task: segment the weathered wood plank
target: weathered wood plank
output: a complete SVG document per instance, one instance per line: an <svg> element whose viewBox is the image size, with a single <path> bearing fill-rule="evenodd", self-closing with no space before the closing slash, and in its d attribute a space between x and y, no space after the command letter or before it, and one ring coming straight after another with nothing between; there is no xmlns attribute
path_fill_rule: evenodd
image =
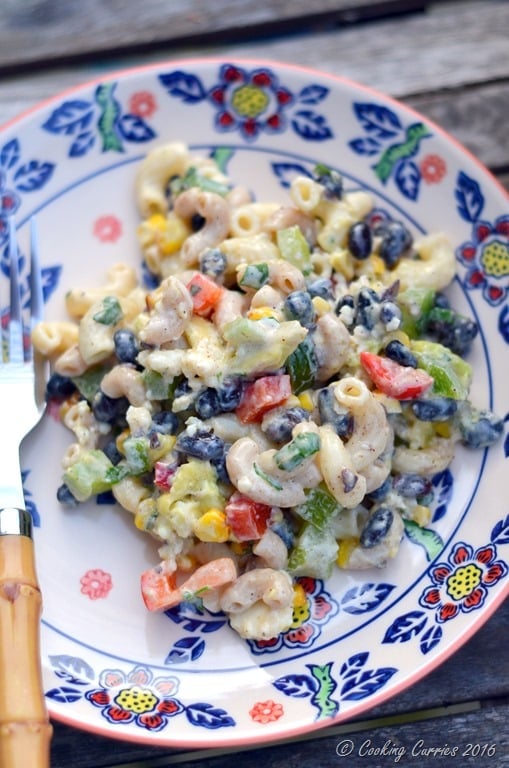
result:
<svg viewBox="0 0 509 768"><path fill-rule="evenodd" d="M363 20L422 9L427 5L426 0L314 0L312 4L305 0L259 0L253 3L242 0L220 0L210 3L186 0L170 3L165 0L144 0L142 8L136 3L123 0L80 0L79 4L58 0L3 0L0 8L3 12L0 17L0 69L16 68L34 62L74 59L92 52L106 52L123 49L140 51L159 43L247 40L270 34L354 23Z"/></svg>
<svg viewBox="0 0 509 768"><path fill-rule="evenodd" d="M489 705L482 710L456 714L444 719L417 720L403 725L393 723L373 728L367 731L343 731L314 742L312 746L296 741L289 744L273 746L269 749L258 749L216 757L212 760L207 756L182 762L179 756L173 763L171 757L144 762L142 768L170 768L173 764L183 768L231 768L238 766L240 756L243 768L258 768L261 764L274 768L287 768L292 765L301 768L336 768L341 765L370 766L400 765L407 766L417 765L421 768L436 768L437 762L457 762L462 768L481 764L502 767L508 765L509 739L505 718L509 715L509 704L505 702L499 706ZM130 768L125 763L117 768ZM479 758L484 747L484 757Z"/></svg>
<svg viewBox="0 0 509 768"><path fill-rule="evenodd" d="M336 75L345 76L401 99L438 123L460 141L486 165L498 171L509 168L509 145L507 141L507 116L509 112L509 61L506 32L509 27L509 4L493 0L482 2L436 2L427 13L362 24L317 34L309 32L296 36L281 35L263 43L191 47L180 50L164 47L155 49L151 54L106 60L96 57L91 65L59 68L4 79L0 86L0 124L60 91L117 68L151 63L166 58L211 55L273 59L317 68Z"/></svg>
<svg viewBox="0 0 509 768"><path fill-rule="evenodd" d="M270 40L218 47L222 55L226 55L272 59L314 67L333 74L344 76L382 90L398 98L412 94L429 93L452 88L509 79L509 59L507 44L507 31L509 27L509 3L491 0L483 2L433 3L425 14L412 15L313 34L302 34L298 37L282 36ZM214 46L202 51L214 53Z"/></svg>
<svg viewBox="0 0 509 768"><path fill-rule="evenodd" d="M494 172L509 171L509 152L507 115L509 117L509 78L506 82L488 84L481 87L452 89L434 94L425 94L403 98L404 102L435 122L465 146L475 156Z"/></svg>

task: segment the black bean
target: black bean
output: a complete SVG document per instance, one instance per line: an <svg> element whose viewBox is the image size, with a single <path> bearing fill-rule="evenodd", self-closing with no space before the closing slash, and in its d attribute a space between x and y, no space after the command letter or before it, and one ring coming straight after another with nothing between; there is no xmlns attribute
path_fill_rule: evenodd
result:
<svg viewBox="0 0 509 768"><path fill-rule="evenodd" d="M152 426L157 433L164 434L175 434L178 428L178 417L171 411L163 410L154 414L152 418Z"/></svg>
<svg viewBox="0 0 509 768"><path fill-rule="evenodd" d="M368 258L372 252L373 240L371 229L366 222L361 221L355 223L350 227L347 240L348 244L348 248L353 257L358 260L364 260Z"/></svg>
<svg viewBox="0 0 509 768"><path fill-rule="evenodd" d="M462 443L469 448L482 448L490 446L500 438L503 432L503 420L489 411L471 408L462 410L459 420L459 425Z"/></svg>
<svg viewBox="0 0 509 768"><path fill-rule="evenodd" d="M117 440L111 439L104 446L102 450L113 465L117 465L121 461L123 457L122 453L118 449L116 441Z"/></svg>
<svg viewBox="0 0 509 768"><path fill-rule="evenodd" d="M473 341L478 333L478 326L476 322L455 312L445 307L436 306L429 312L424 325L424 331L427 336L436 341L446 346L452 351L461 356L466 355L469 351Z"/></svg>
<svg viewBox="0 0 509 768"><path fill-rule="evenodd" d="M55 373L53 373L47 382L45 396L47 400L53 399L51 400L63 401L72 395L72 394L78 390L72 380L68 377Z"/></svg>
<svg viewBox="0 0 509 768"><path fill-rule="evenodd" d="M224 380L221 385L217 390L217 394L221 412L228 412L234 410L239 405L243 391L242 380L235 378Z"/></svg>
<svg viewBox="0 0 509 768"><path fill-rule="evenodd" d="M174 398L178 398L191 393L192 389L187 379L184 378L177 382L174 391Z"/></svg>
<svg viewBox="0 0 509 768"><path fill-rule="evenodd" d="M316 318L316 312L310 295L307 291L301 290L290 292L284 302L284 311L286 316L290 319L298 320L303 327L309 328L313 326Z"/></svg>
<svg viewBox="0 0 509 768"><path fill-rule="evenodd" d="M356 325L362 326L368 330L372 330L376 323L378 318L380 300L376 292L369 288L363 287L359 292L357 296L355 315L355 321Z"/></svg>
<svg viewBox="0 0 509 768"><path fill-rule="evenodd" d="M331 280L327 278L318 278L312 282L306 287L311 297L319 297L327 299L333 299L334 295L334 291L333 284Z"/></svg>
<svg viewBox="0 0 509 768"><path fill-rule="evenodd" d="M380 501L387 496L392 489L392 477L389 475L381 485L377 488L367 494L369 498L373 501Z"/></svg>
<svg viewBox="0 0 509 768"><path fill-rule="evenodd" d="M397 475L393 478L393 490L405 498L412 498L414 499L430 493L432 489L432 483L429 478L415 474L410 473Z"/></svg>
<svg viewBox="0 0 509 768"><path fill-rule="evenodd" d="M72 493L69 488L66 484L62 484L57 490L56 496L59 503L65 506L74 507L78 506L79 502Z"/></svg>
<svg viewBox="0 0 509 768"><path fill-rule="evenodd" d="M391 222L385 227L379 249L379 254L389 268L394 267L400 259L412 244L412 236L406 227L400 222Z"/></svg>
<svg viewBox="0 0 509 768"><path fill-rule="evenodd" d="M347 438L352 434L354 422L353 416L347 409L340 406L335 399L333 391L329 388L324 388L318 392L318 407L321 424L329 423L340 437Z"/></svg>
<svg viewBox="0 0 509 768"><path fill-rule="evenodd" d="M108 396L101 391L97 392L92 401L91 408L94 415L98 421L112 424L125 422L125 415L130 405L129 401L126 397L112 398Z"/></svg>
<svg viewBox="0 0 509 768"><path fill-rule="evenodd" d="M219 460L223 455L225 450L224 441L211 430L204 426L196 428L194 425L189 427L178 436L175 446L176 450L189 456L207 461Z"/></svg>
<svg viewBox="0 0 509 768"><path fill-rule="evenodd" d="M265 418L264 425L264 429L265 433L270 440L278 444L282 444L288 442L292 437L292 431L296 424L309 419L309 412L303 408L296 406L278 412Z"/></svg>
<svg viewBox="0 0 509 768"><path fill-rule="evenodd" d="M227 469L226 462L226 457L227 451L225 447L221 456L211 459L211 463L214 467L219 481L227 484L231 483Z"/></svg>
<svg viewBox="0 0 509 768"><path fill-rule="evenodd" d="M355 301L353 295L347 294L338 299L335 307L335 311L336 315L340 315L341 311L345 306L351 309L355 309Z"/></svg>
<svg viewBox="0 0 509 768"><path fill-rule="evenodd" d="M199 256L199 267L201 272L212 278L217 278L223 275L225 271L227 263L226 255L218 248L208 248Z"/></svg>
<svg viewBox="0 0 509 768"><path fill-rule="evenodd" d="M387 535L392 525L394 518L394 513L387 507L379 507L370 517L362 530L360 536L360 543L362 548L371 548L379 544Z"/></svg>
<svg viewBox="0 0 509 768"><path fill-rule="evenodd" d="M385 346L384 351L387 357L388 357L399 364L408 367L417 368L418 360L408 347L397 339L393 339Z"/></svg>
<svg viewBox="0 0 509 768"><path fill-rule="evenodd" d="M391 300L383 300L380 307L379 318L384 325L388 325L395 320L401 320L402 316L401 310L395 302Z"/></svg>
<svg viewBox="0 0 509 768"><path fill-rule="evenodd" d="M128 329L119 329L114 334L113 339L115 346L115 354L120 363L135 363L139 350L138 342L134 333Z"/></svg>
<svg viewBox="0 0 509 768"><path fill-rule="evenodd" d="M442 422L447 421L453 417L457 410L458 404L456 399L444 397L430 397L430 398L419 400L414 400L411 405L412 411L418 420L429 422Z"/></svg>
<svg viewBox="0 0 509 768"><path fill-rule="evenodd" d="M195 410L199 418L206 419L213 417L221 412L221 408L217 391L213 388L209 387L202 391L197 397L194 403Z"/></svg>
<svg viewBox="0 0 509 768"><path fill-rule="evenodd" d="M319 168L315 176L316 181L324 187L324 195L326 199L333 200L341 199L343 194L343 181L342 177L338 172L331 169Z"/></svg>

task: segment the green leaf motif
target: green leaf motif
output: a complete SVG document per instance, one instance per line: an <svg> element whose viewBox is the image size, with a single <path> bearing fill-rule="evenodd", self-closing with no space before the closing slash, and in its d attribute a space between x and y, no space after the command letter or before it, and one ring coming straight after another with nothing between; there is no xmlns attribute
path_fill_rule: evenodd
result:
<svg viewBox="0 0 509 768"><path fill-rule="evenodd" d="M418 524L413 521L408 520L404 520L405 531L410 541L423 547L426 553L427 560L430 561L434 560L444 548L444 543L440 536L434 530L427 528L421 528Z"/></svg>

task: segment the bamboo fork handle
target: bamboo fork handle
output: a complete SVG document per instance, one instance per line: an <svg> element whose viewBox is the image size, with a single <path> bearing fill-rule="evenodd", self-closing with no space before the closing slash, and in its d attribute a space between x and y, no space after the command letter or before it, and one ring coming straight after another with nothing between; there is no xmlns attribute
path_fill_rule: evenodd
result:
<svg viewBox="0 0 509 768"><path fill-rule="evenodd" d="M46 709L42 686L39 631L42 601L35 568L34 547L30 533L26 534L5 533L6 525L2 529L0 525L0 768L49 768L49 751L52 729ZM26 522L26 531L31 529L28 513L23 510L0 510L1 519L14 520L18 517L21 529Z"/></svg>

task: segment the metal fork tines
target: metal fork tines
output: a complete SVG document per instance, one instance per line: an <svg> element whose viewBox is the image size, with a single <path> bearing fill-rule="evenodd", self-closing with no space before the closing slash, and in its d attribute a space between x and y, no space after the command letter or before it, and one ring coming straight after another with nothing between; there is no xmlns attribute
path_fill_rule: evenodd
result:
<svg viewBox="0 0 509 768"><path fill-rule="evenodd" d="M23 319L23 299L21 290L19 270L19 253L14 222L9 219L9 237L8 250L10 281L10 302L6 343L2 344L3 352L0 358L0 420L3 436L2 459L0 466L0 507L10 506L24 508L24 499L19 461L19 447L23 439L39 421L44 409L44 390L46 367L33 352L30 340L30 333L35 324L42 319L44 303L35 224L31 221L29 322L25 325Z"/></svg>

